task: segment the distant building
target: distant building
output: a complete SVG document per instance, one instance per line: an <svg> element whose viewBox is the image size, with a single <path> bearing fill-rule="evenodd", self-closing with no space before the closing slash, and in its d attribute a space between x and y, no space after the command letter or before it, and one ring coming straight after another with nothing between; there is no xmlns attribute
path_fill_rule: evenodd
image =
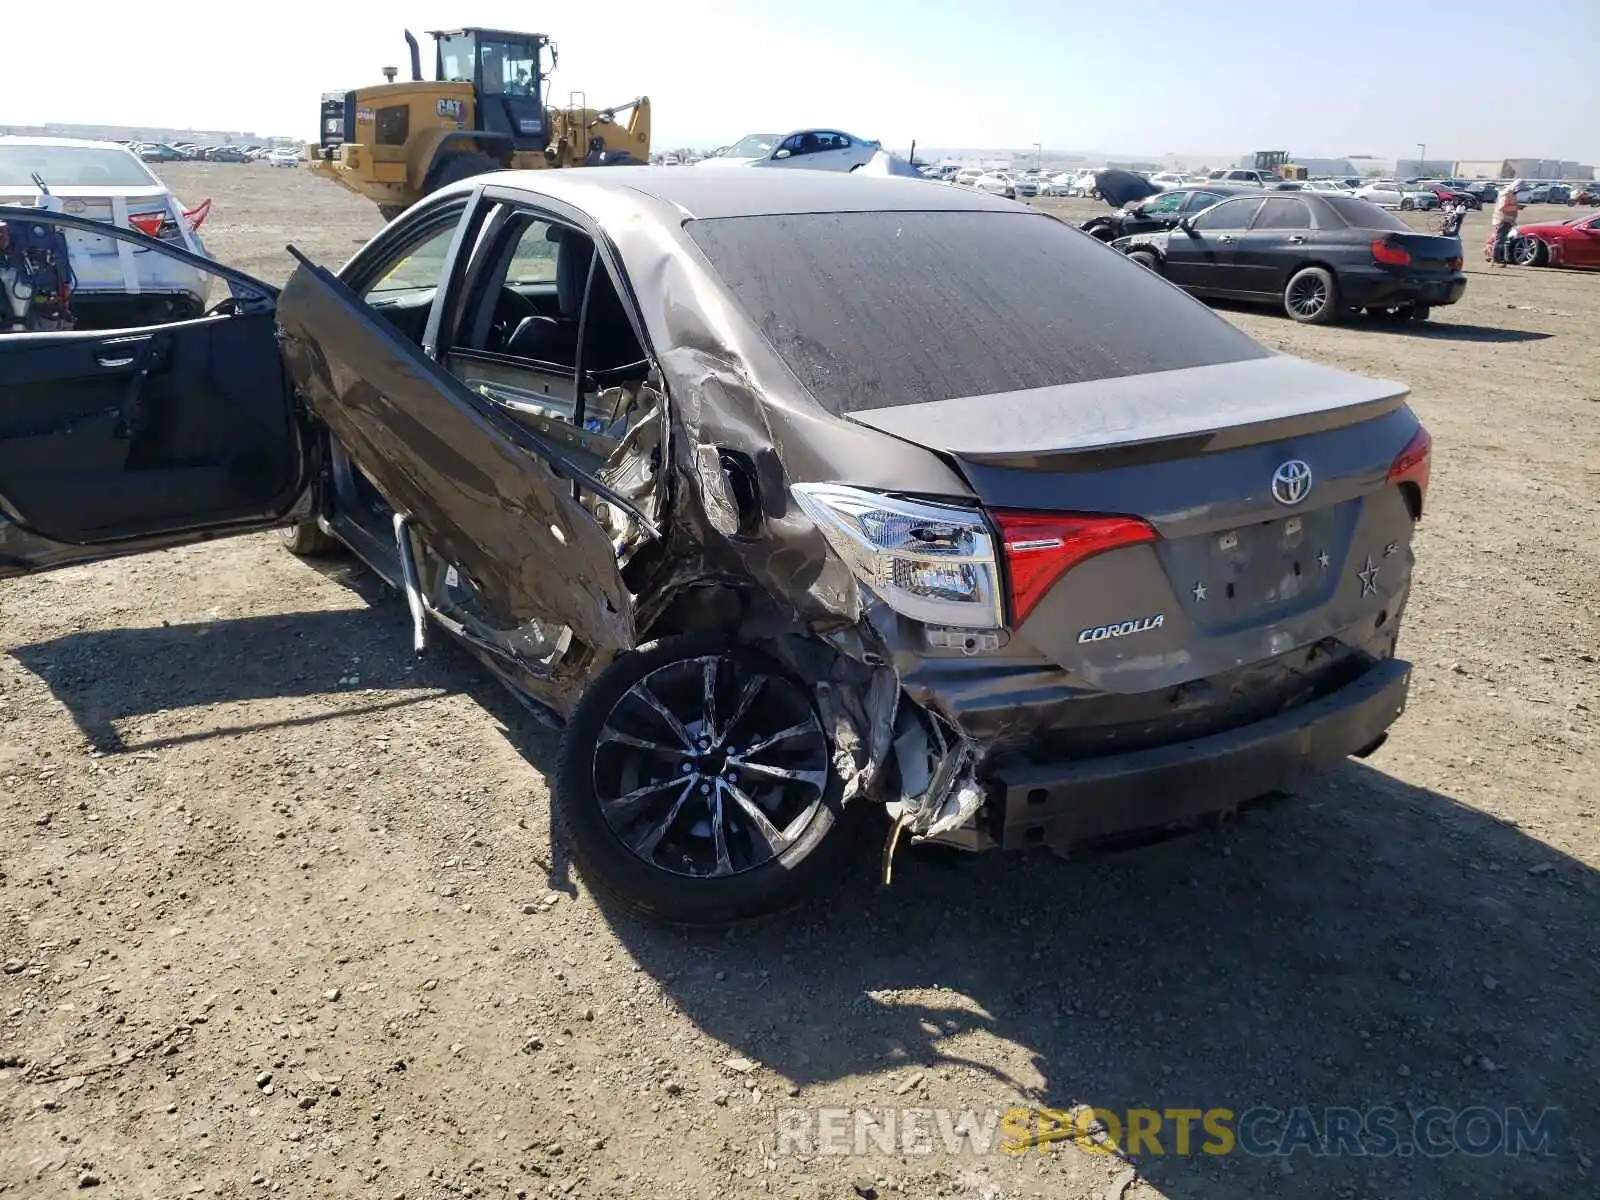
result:
<svg viewBox="0 0 1600 1200"><path fill-rule="evenodd" d="M1402 180L1417 178L1439 178L1451 175L1455 164L1453 160L1414 160L1398 159L1395 165L1395 177Z"/></svg>
<svg viewBox="0 0 1600 1200"><path fill-rule="evenodd" d="M1498 160L1456 161L1454 173L1457 177L1479 179L1509 179L1513 178L1588 181L1594 179L1594 166L1573 161L1536 158L1509 158Z"/></svg>
<svg viewBox="0 0 1600 1200"><path fill-rule="evenodd" d="M1531 158L1514 158L1506 160L1503 177L1538 179L1581 179L1586 181L1592 179L1594 170L1592 166L1573 161Z"/></svg>

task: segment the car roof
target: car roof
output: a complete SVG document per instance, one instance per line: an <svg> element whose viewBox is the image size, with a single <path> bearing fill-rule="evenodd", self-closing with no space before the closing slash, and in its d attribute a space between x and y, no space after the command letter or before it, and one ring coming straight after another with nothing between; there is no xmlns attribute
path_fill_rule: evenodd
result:
<svg viewBox="0 0 1600 1200"><path fill-rule="evenodd" d="M109 149L132 153L127 146L114 141L42 136L0 135L0 144L34 146L52 148L70 148Z"/></svg>
<svg viewBox="0 0 1600 1200"><path fill-rule="evenodd" d="M486 183L559 199L583 209L608 198L612 202L632 195L672 206L690 220L829 212L907 211L975 211L1018 212L1014 203L925 179L810 170L780 171L692 171L656 166L619 166L600 168L495 172Z"/></svg>

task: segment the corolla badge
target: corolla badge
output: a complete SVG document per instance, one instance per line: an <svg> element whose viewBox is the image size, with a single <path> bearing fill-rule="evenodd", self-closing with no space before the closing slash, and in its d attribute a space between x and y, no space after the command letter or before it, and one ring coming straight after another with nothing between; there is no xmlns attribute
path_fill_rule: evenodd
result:
<svg viewBox="0 0 1600 1200"><path fill-rule="evenodd" d="M1294 505L1304 500L1312 488L1312 473L1307 463L1301 460L1290 460L1279 465L1272 476L1271 487L1275 500L1284 505Z"/></svg>
<svg viewBox="0 0 1600 1200"><path fill-rule="evenodd" d="M1139 619L1082 629L1077 636L1077 643L1082 644L1091 643L1113 638L1120 638L1161 628L1164 624L1164 614L1156 614Z"/></svg>

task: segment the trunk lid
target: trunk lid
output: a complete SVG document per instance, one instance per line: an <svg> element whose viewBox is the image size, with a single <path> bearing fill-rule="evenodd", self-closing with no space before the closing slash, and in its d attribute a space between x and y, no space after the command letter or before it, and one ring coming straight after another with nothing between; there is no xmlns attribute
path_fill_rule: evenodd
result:
<svg viewBox="0 0 1600 1200"><path fill-rule="evenodd" d="M1275 658L1311 659L1325 638L1361 645L1393 629L1409 587L1413 515L1390 469L1420 427L1405 403L1405 386L1279 357L1020 393L865 411L851 418L938 451L954 463L998 524L1010 513L1091 513L1138 517L1157 533L1154 540L1119 546L1085 559L1057 578L1013 632L1009 654L1038 653L1094 689L1131 694L1188 685Z"/></svg>
<svg viewBox="0 0 1600 1200"><path fill-rule="evenodd" d="M1410 257L1410 267L1416 270L1438 272L1453 272L1462 268L1462 244L1459 238L1429 234L1392 232L1381 236L1389 245L1406 250Z"/></svg>

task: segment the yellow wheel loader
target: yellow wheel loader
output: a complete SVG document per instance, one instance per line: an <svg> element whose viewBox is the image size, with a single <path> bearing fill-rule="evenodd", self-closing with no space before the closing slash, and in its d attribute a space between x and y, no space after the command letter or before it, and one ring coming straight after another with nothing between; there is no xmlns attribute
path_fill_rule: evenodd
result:
<svg viewBox="0 0 1600 1200"><path fill-rule="evenodd" d="M375 202L387 221L442 185L495 169L536 169L649 162L651 102L643 96L609 109L589 110L578 93L566 109L547 106L546 51L551 69L557 64L557 48L547 35L477 28L429 33L435 44L434 81L423 80L419 42L408 30L411 81L396 83L397 67L384 67L385 84L323 95L319 141L305 146L310 169Z"/></svg>

